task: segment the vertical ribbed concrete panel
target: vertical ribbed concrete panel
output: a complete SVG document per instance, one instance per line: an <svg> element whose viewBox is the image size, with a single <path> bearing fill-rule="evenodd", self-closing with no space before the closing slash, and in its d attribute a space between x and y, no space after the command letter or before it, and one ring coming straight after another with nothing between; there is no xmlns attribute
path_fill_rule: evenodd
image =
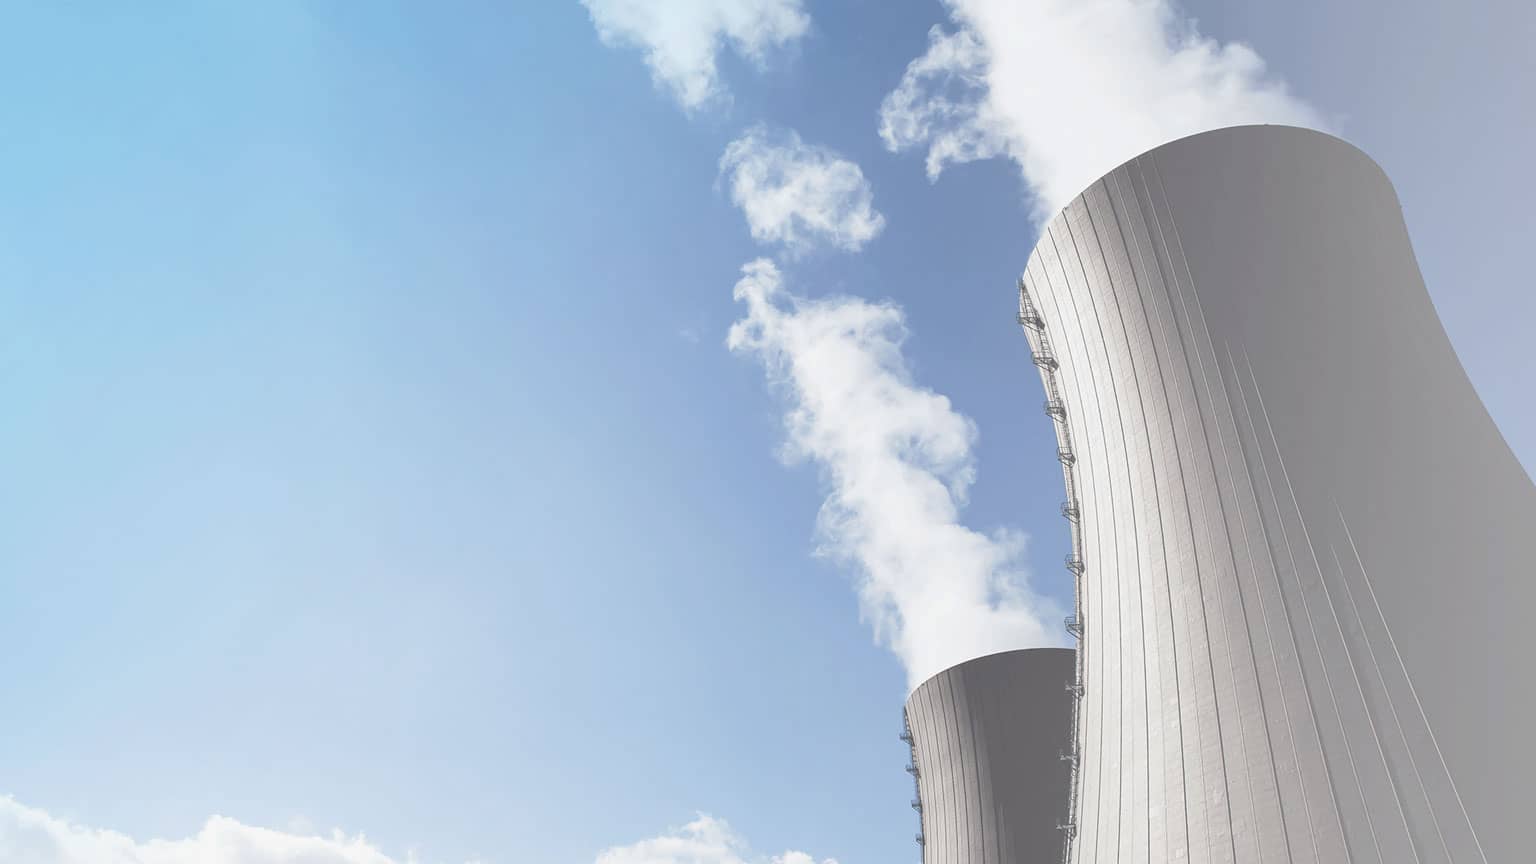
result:
<svg viewBox="0 0 1536 864"><path fill-rule="evenodd" d="M955 666L928 679L909 696L905 711L917 782L924 864L1031 864L1060 861L1063 838L1057 826L1066 819L1069 764L1060 757L1069 749L1074 652L1067 649L1033 649L993 654Z"/></svg>
<svg viewBox="0 0 1536 864"><path fill-rule="evenodd" d="M1084 687L1076 730L1080 769L1071 854L1074 862L1368 862L1384 864L1536 860L1529 839L1536 763L1530 658L1536 657L1536 491L1492 423L1452 350L1418 272L1398 202L1385 174L1357 149L1327 135L1284 127L1237 127L1163 145L1113 171L1074 200L1042 233L1021 280L1021 317L1048 392L1058 394L1082 568L1078 581Z"/></svg>

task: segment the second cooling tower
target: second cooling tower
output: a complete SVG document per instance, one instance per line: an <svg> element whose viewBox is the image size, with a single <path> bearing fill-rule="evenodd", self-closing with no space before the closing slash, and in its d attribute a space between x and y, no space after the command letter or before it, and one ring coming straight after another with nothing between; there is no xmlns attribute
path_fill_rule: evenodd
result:
<svg viewBox="0 0 1536 864"><path fill-rule="evenodd" d="M931 677L913 692L905 705L906 733L918 795L913 804L920 812L924 864L1030 864L1059 861L1063 846L1059 825L1066 819L1069 765L1062 755L1069 755L1075 653L1067 649L1034 649L1000 653L965 662Z"/></svg>

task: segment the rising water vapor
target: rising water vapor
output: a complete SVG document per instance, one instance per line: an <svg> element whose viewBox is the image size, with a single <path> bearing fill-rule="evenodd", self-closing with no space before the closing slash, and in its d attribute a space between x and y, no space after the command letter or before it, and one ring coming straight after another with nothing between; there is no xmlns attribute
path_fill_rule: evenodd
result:
<svg viewBox="0 0 1536 864"><path fill-rule="evenodd" d="M1167 0L947 0L955 29L933 28L927 52L909 65L898 87L885 98L880 111L880 134L890 150L926 149L928 175L935 179L946 165L999 156L1011 158L1019 167L1043 222L1094 180L1126 160L1171 140L1219 127L1264 123L1326 128L1323 118L1270 73L1256 50L1240 42L1222 43L1205 36Z"/></svg>
<svg viewBox="0 0 1536 864"><path fill-rule="evenodd" d="M1001 650L1059 644L1056 608L1029 589L1022 563L1023 537L1010 531L984 536L960 523L960 512L974 478L975 425L941 395L914 383L901 353L907 327L900 307L847 296L811 300L786 290L779 269L766 258L747 263L733 294L747 312L729 331L729 348L759 360L786 401L786 460L814 462L823 472L828 494L818 519L821 552L858 572L860 603L878 638L903 660L911 687L954 663Z"/></svg>

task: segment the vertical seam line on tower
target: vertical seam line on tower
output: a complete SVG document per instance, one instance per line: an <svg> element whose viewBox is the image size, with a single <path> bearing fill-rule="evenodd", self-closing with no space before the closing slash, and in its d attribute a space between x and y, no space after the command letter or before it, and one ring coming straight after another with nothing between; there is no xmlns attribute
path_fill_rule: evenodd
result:
<svg viewBox="0 0 1536 864"><path fill-rule="evenodd" d="M1182 262L1190 291L1194 293L1193 305L1199 316L1199 332L1197 332L1195 317L1190 314L1182 290L1179 296L1190 325L1190 335L1206 394L1206 400L1211 409L1211 420L1217 426L1216 435L1226 467L1228 482L1243 534L1243 542L1247 543L1246 523L1237 500L1237 490L1217 402L1201 349L1202 344L1209 345L1213 361L1216 360L1201 300L1183 247L1180 232L1155 157L1148 156L1167 210L1170 229ZM1273 742L1269 735L1267 715L1263 710L1263 696L1253 642L1253 637L1242 587L1242 576L1237 564L1235 546L1228 542L1228 552L1233 571L1233 579L1244 621L1244 632L1247 637L1251 664L1254 671L1254 682L1261 709L1272 777L1275 782L1275 799L1281 820L1281 828L1286 848L1286 859L1291 860L1292 856L1284 808L1279 806L1279 788L1278 771L1275 764ZM1242 723L1241 709L1238 705L1239 742L1243 752L1243 768L1248 787L1250 816L1255 822L1252 827L1261 862L1263 858L1264 847L1259 832L1258 808L1253 791L1253 781L1247 750L1247 735ZM1229 669L1234 677L1234 700L1238 700L1236 664L1232 657L1230 630L1226 630ZM1220 484L1217 480L1217 502L1222 518L1222 528L1230 535L1226 504L1221 495ZM1217 474L1214 451L1209 445L1211 437L1209 430L1205 429L1204 415L1202 411L1202 431L1205 436L1214 481ZM1227 618L1223 615L1224 626Z"/></svg>
<svg viewBox="0 0 1536 864"><path fill-rule="evenodd" d="M1357 690L1361 695L1362 706L1386 774L1389 786L1392 790L1405 833L1416 864L1422 861L1409 824L1398 783L1386 754L1372 709L1351 650L1344 635L1342 623L1336 614L1336 622L1349 659ZM1375 664L1374 655L1354 598L1334 543L1329 542L1329 550L1357 622L1361 627L1361 637L1365 640L1367 653L1377 668L1377 673L1380 678L1379 664ZM1385 682L1382 678L1383 691L1391 708L1390 694L1385 694Z"/></svg>
<svg viewBox="0 0 1536 864"><path fill-rule="evenodd" d="M1316 553L1310 537L1310 532L1302 515L1271 422L1249 358L1244 350L1245 363L1276 454L1282 477L1285 481L1291 501L1292 510L1297 514L1310 555L1324 590L1325 597L1331 609L1332 604ZM1378 838L1353 753L1336 692L1332 686L1326 660L1319 643L1318 650L1330 699L1334 704L1335 715L1338 721L1348 763L1354 777L1371 838L1375 847L1378 861L1383 861ZM1314 639L1316 641L1316 626L1308 613L1307 620L1312 624ZM1344 646L1346 656L1348 649Z"/></svg>
<svg viewBox="0 0 1536 864"><path fill-rule="evenodd" d="M1184 824L1183 851L1187 860L1191 854L1192 842L1189 809L1189 777L1183 703L1184 693L1180 684L1179 629L1174 610L1173 569L1170 565L1167 538L1159 504L1159 524L1164 560L1164 591L1168 613L1168 633L1173 676L1174 720L1177 725L1179 740L1176 752L1179 760L1179 805ZM1153 384L1162 391L1161 404L1167 419L1168 440L1164 444L1171 443L1175 464L1180 461L1171 407L1171 400L1164 371L1165 362L1160 349L1157 330L1161 329L1161 320L1154 321L1153 310L1148 308L1147 298L1142 292L1143 280L1137 280L1137 300L1147 327L1148 345L1151 351L1155 373ZM1130 196L1125 205L1127 214L1141 216L1141 228L1151 244L1151 236L1131 174L1126 169L1126 182ZM1151 273L1141 241L1133 226L1131 236L1135 243L1135 254L1148 278L1144 283L1147 293L1155 290L1150 280ZM1163 487L1171 497L1174 487L1170 478ZM1171 803L1165 783L1165 807ZM1197 727L1195 735L1198 742L1199 735Z"/></svg>
<svg viewBox="0 0 1536 864"><path fill-rule="evenodd" d="M1210 687L1213 705L1212 715L1216 725L1216 739L1223 791L1223 802L1227 811L1227 834L1232 858L1236 858L1235 840L1232 835L1231 795L1226 773L1225 747L1221 734L1220 701L1215 685L1214 663L1207 615L1205 611L1204 590L1194 523L1194 507L1192 503L1196 496L1191 494L1184 470L1184 454L1177 423L1169 419L1180 469L1179 476L1185 507L1185 518L1189 533L1196 587L1200 594L1199 620L1204 638L1207 668L1211 673ZM1154 254L1163 293L1168 303L1168 312L1173 321L1174 335L1169 334L1169 322L1159 314L1158 319L1165 341L1183 351L1183 340L1178 335L1177 315L1173 307L1173 293L1177 286L1170 287L1168 273L1163 270L1163 258L1168 256L1168 248L1152 194L1143 167L1141 184L1146 196L1144 211L1153 224L1148 225L1149 240L1161 248L1163 255ZM1201 808L1205 823L1206 853L1211 854L1210 802L1204 797L1206 775L1210 772L1205 759L1204 749L1206 724L1200 706L1199 672L1203 671L1198 662L1190 678L1196 703L1196 734L1201 746ZM1170 397L1170 415L1186 416L1184 411L1174 412L1171 402L1177 399L1180 409L1184 408L1182 394L1176 386ZM1181 604L1187 629L1191 631L1195 620L1187 604ZM1193 449L1193 441L1185 441L1184 445ZM1176 369L1172 373L1176 379L1178 374ZM1187 358L1184 369L1188 374ZM1138 166L1143 160L1138 156Z"/></svg>
<svg viewBox="0 0 1536 864"><path fill-rule="evenodd" d="M1406 666L1399 653L1390 626L1382 612L1369 576L1354 540L1351 530L1341 508L1335 498L1334 503L1352 551L1356 558L1373 604L1387 634L1388 640L1410 690L1440 762L1470 833L1478 850L1479 857L1487 864L1487 859L1482 849L1480 841L1451 774L1439 747L1437 738L1420 701ZM1432 800L1426 791L1426 799L1429 803L1431 814L1446 852L1450 857L1450 851L1440 827L1440 823ZM1420 779L1422 788L1423 783L1421 774ZM1419 771L1415 762L1415 771Z"/></svg>
<svg viewBox="0 0 1536 864"><path fill-rule="evenodd" d="M1247 388L1243 385L1240 372L1229 350L1229 357L1243 402L1244 412L1253 431L1258 462L1279 529L1294 582L1297 599L1301 604L1299 615L1306 624L1324 681L1323 686L1331 701L1333 697L1326 661L1315 632L1315 626L1308 611L1300 577L1300 569L1278 497L1277 488L1272 479L1255 417L1247 398ZM1332 763L1323 739L1322 722L1318 716L1302 657L1295 624L1279 569L1276 569L1276 583L1296 659L1313 733L1317 741L1341 842L1347 858L1353 859Z"/></svg>

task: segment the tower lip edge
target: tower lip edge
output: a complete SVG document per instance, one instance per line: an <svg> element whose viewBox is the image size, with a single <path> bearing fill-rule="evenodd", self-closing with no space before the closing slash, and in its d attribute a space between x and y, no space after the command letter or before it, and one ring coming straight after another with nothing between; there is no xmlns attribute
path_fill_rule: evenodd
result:
<svg viewBox="0 0 1536 864"><path fill-rule="evenodd" d="M1055 646L1036 647L1002 650L976 656L951 665L929 676L909 691L906 701L910 702L913 695L939 678L969 665L1012 655L1028 655L1036 657L1071 655L1076 652L1076 648Z"/></svg>
<svg viewBox="0 0 1536 864"><path fill-rule="evenodd" d="M1169 139L1123 160L1080 189L1060 207L1055 208L1050 218L1038 223L1041 231L1060 220L1092 188L1126 166L1166 149L1187 145L1195 140L1265 132L1281 135L1298 135L1313 139L1327 147L1342 147L1367 164L1384 180L1401 209L1401 202L1389 176L1379 163L1359 145L1336 133L1312 127L1285 123L1239 123L1215 127Z"/></svg>

